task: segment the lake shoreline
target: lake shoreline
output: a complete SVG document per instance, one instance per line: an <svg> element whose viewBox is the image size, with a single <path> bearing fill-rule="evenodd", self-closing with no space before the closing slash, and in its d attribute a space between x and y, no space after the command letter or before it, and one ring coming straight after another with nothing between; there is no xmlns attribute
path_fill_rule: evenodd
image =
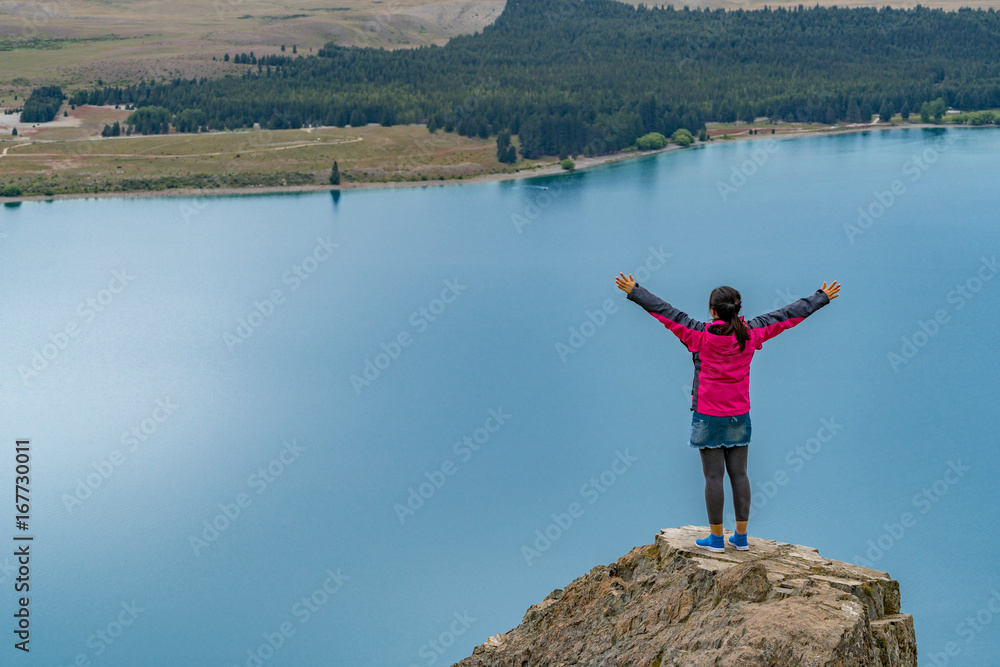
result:
<svg viewBox="0 0 1000 667"><path fill-rule="evenodd" d="M37 195L2 198L5 204L33 201L44 201L103 198L202 197L249 195L264 195L325 192L370 189L433 187L512 180L571 173L607 164L688 148L673 143L664 148L648 151L630 150L588 158L582 156L575 160L576 166L573 170L564 170L558 162L514 172L493 173L459 179L344 183L338 185L265 186L238 188L181 188L152 191L132 191L89 193L72 193L53 195ZM862 125L831 129L799 129L780 133L742 134L726 139L716 139L711 142L698 142L692 146L704 146L737 141L772 139L784 139L831 135L879 130L945 128L970 127L963 125L949 125L914 123L901 125Z"/></svg>

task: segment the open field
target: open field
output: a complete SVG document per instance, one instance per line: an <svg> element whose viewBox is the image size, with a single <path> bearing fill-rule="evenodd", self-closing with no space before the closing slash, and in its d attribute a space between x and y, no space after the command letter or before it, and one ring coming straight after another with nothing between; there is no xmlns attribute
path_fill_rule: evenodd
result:
<svg viewBox="0 0 1000 667"><path fill-rule="evenodd" d="M452 35L476 32L494 20L505 7L505 0L335 0L141 0L52 0L40 3L23 0L0 0L0 94L26 93L30 86L53 82L70 89L95 86L99 81L115 84L180 77L212 77L241 73L245 68L222 61L226 53L253 52L257 55L279 53L283 44L290 55L293 45L304 55L331 41L339 44L396 48L445 43ZM677 0L675 6L745 9L798 6L799 2L784 0ZM914 7L917 0L819 0L820 5ZM923 6L956 9L961 6L1000 7L1000 0L925 0ZM671 4L653 1L650 5Z"/></svg>
<svg viewBox="0 0 1000 667"><path fill-rule="evenodd" d="M313 128L298 130L252 130L235 132L57 140L19 141L6 138L0 144L0 185L17 184L26 194L119 192L196 187L202 188L313 185L328 184L333 161L337 160L344 183L460 179L478 175L516 171L496 161L494 140L462 137L452 133L429 133L424 126L402 126L384 127L374 125L356 128ZM516 166L523 169L553 161L521 161Z"/></svg>

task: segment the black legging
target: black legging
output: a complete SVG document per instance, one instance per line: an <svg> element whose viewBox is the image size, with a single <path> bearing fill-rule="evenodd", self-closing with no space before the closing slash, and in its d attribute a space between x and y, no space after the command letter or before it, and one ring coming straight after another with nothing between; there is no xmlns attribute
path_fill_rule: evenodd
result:
<svg viewBox="0 0 1000 667"><path fill-rule="evenodd" d="M723 482L724 474L728 471L732 489L736 521L748 521L751 498L751 489L747 473L747 463L748 445L726 447L704 448L700 450L705 480L705 498L710 524L723 524L724 493Z"/></svg>

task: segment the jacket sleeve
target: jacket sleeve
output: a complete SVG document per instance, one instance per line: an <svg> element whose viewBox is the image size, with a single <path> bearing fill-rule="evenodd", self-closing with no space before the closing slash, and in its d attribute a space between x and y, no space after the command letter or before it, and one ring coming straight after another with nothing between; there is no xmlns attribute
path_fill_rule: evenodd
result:
<svg viewBox="0 0 1000 667"><path fill-rule="evenodd" d="M692 352L696 352L700 338L699 333L705 330L705 323L693 319L683 312L657 297L637 283L627 298L641 306L668 329L677 336L684 345Z"/></svg>
<svg viewBox="0 0 1000 667"><path fill-rule="evenodd" d="M820 308L829 303L829 297L820 289L810 296L799 299L779 309L752 319L747 325L751 331L751 335L759 336L757 343L762 343L795 326Z"/></svg>

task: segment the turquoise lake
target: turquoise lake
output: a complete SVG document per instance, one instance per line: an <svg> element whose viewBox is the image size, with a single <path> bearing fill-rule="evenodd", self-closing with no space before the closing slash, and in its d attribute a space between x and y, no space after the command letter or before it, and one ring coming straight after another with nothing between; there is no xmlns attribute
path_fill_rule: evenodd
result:
<svg viewBox="0 0 1000 667"><path fill-rule="evenodd" d="M20 662L50 665L303 665L435 667L459 661L490 636L517 626L528 607L597 565L612 562L665 527L707 524L700 459L689 445L691 356L673 336L614 286L620 270L697 319L708 319L708 293L724 283L739 288L748 320L839 280L842 296L756 353L750 385L754 433L748 463L754 498L749 535L817 547L821 555L885 570L902 585L902 611L914 615L921 664L992 665L999 648L1000 553L995 546L997 519L1000 271L1000 131L914 128L794 139L734 142L674 151L552 177L450 186L240 197L100 199L31 202L0 208L0 268L3 290L0 492L7 545L0 559L4 634L13 645L17 536L31 535L31 652ZM14 524L15 439L30 440L30 524L24 532ZM569 525L551 527L573 502L583 508ZM727 481L726 528L735 525Z"/></svg>

